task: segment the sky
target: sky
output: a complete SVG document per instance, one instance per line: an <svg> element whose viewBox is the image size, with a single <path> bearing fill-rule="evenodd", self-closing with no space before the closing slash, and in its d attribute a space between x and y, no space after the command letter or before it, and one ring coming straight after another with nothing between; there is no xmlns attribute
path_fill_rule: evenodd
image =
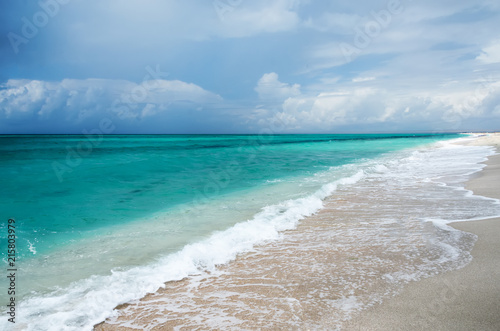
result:
<svg viewBox="0 0 500 331"><path fill-rule="evenodd" d="M1 0L0 5L0 134L27 133L79 133L94 132L117 133L325 133L432 132L500 130L500 2L496 0L391 0L387 1L369 0L334 1L314 0L80 0Z"/></svg>

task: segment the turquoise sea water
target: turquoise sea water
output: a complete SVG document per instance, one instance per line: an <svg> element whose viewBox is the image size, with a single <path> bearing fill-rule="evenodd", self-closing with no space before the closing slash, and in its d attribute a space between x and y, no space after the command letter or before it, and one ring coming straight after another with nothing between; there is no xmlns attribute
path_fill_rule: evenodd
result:
<svg viewBox="0 0 500 331"><path fill-rule="evenodd" d="M179 251L185 246L205 240L216 231L227 230L236 224L257 219L271 223L282 217L298 218L317 210L316 200L304 200L330 184L348 178L355 178L361 164L405 150L459 137L455 134L375 134L371 135L123 135L98 137L54 135L50 136L0 136L0 175L2 186L0 191L1 247L6 247L6 222L10 217L16 220L18 281L18 301L31 300L25 308L26 316L34 316L40 312L32 311L39 302L37 298L58 297L57 304L45 313L49 316L68 302L87 295L91 287L108 286L106 282L130 284L131 279L140 281L139 272L134 276L124 273L138 266L144 268ZM245 240L234 239L211 252L201 252L194 262L198 267L218 263L218 256L238 254ZM170 267L161 270L157 282L185 277L192 266L164 263ZM87 325L92 322L74 320L67 325ZM261 228L254 236L266 238L266 230ZM7 293L0 293L2 306L8 301ZM134 293L143 293L149 289L138 286ZM150 276L160 272L154 268L144 274ZM105 315L91 314L98 323ZM134 298L124 293L120 301ZM6 262L6 249L2 249L2 259Z"/></svg>
<svg viewBox="0 0 500 331"><path fill-rule="evenodd" d="M50 136L1 136L0 141L0 175L2 186L0 193L0 214L4 219L13 218L17 221L19 242L18 247L19 258L24 259L59 249L83 236L94 235L110 226L136 221L153 213L198 200L255 188L269 181L312 175L322 170L375 157L380 154L456 136L452 135L293 135L267 136L212 135L138 136L133 135L96 137L54 135Z"/></svg>

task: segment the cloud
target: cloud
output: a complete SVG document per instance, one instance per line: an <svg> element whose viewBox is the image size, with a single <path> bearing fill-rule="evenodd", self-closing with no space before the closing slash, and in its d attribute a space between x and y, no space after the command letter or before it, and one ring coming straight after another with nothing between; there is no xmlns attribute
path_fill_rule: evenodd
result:
<svg viewBox="0 0 500 331"><path fill-rule="evenodd" d="M247 37L267 33L274 33L292 30L299 25L300 19L296 11L299 5L296 0L279 0L270 2L262 0L246 1L234 1L222 0L206 1L194 0L178 2L174 1L150 0L146 1L130 0L125 4L118 0L108 0L104 5L101 1L93 0L73 4L71 8L67 9L68 15L74 22L68 23L72 33L76 33L86 44L95 45L103 45L109 42L118 45L126 41L142 45L148 45L153 42L158 41L169 44L175 43L180 40L188 41L205 41L214 38L232 38Z"/></svg>
<svg viewBox="0 0 500 331"><path fill-rule="evenodd" d="M10 80L0 87L0 117L3 125L23 120L43 127L48 122L58 122L60 127L76 125L107 116L117 117L119 121L142 120L148 117L153 117L163 112L174 112L186 109L199 109L203 107L210 107L223 101L220 96L205 90L197 85L176 80L153 80L145 81L139 84L123 80L89 79L84 80L66 79L59 82L53 82L34 80Z"/></svg>
<svg viewBox="0 0 500 331"><path fill-rule="evenodd" d="M375 77L356 77L358 78L354 78L353 77L352 82L357 83L363 82L372 81L376 79Z"/></svg>
<svg viewBox="0 0 500 331"><path fill-rule="evenodd" d="M493 80L478 80L473 86L454 86L448 90L434 91L430 90L411 93L403 93L399 90L393 90L373 84L361 87L348 84L338 85L336 90L330 91L325 91L315 95L302 95L288 98L282 103L280 111L262 113L261 123L281 123L284 132L333 132L347 128L354 128L366 131L376 131L382 128L389 131L406 130L444 131L457 130L467 130L471 123L494 117L500 118L498 103L500 99L500 82Z"/></svg>
<svg viewBox="0 0 500 331"><path fill-rule="evenodd" d="M298 5L297 1L283 0L268 2L245 2L233 7L226 5L222 11L216 9L221 20L220 28L216 33L223 37L246 37L262 33L273 33L287 31L295 29L300 24L300 19L296 11Z"/></svg>
<svg viewBox="0 0 500 331"><path fill-rule="evenodd" d="M483 63L487 64L500 63L500 40L496 40L483 49L481 53L476 59Z"/></svg>
<svg viewBox="0 0 500 331"><path fill-rule="evenodd" d="M287 98L297 96L301 94L299 84L290 85L290 84L280 82L279 79L278 74L271 72L263 75L259 80L255 89L259 96L261 100L273 101L278 100L283 100Z"/></svg>
<svg viewBox="0 0 500 331"><path fill-rule="evenodd" d="M485 2L475 4L446 1L438 3L400 1L399 10L392 15L388 5L377 5L372 2L366 4L363 16L359 16L360 11L348 12L337 12L335 8L314 17L309 17L304 26L313 27L320 31L327 31L333 34L328 38L317 38L318 42L310 47L308 53L309 61L308 65L309 71L321 71L328 68L339 67L350 63L360 58L364 59L378 57L385 55L393 57L398 56L412 56L416 53L426 53L431 54L436 50L436 46L449 45L460 45L460 47L441 47L440 51L450 58L463 60L472 56L476 57L478 52L483 51L480 60L496 62L499 58L498 41L490 44L488 48L483 47L491 42L491 33L478 33L478 31L494 30L498 24L498 11L492 4ZM330 17L331 21L324 18Z"/></svg>

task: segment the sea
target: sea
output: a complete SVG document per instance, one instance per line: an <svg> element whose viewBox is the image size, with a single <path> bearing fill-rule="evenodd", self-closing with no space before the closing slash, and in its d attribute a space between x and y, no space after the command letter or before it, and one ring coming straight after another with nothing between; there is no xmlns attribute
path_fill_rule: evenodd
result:
<svg viewBox="0 0 500 331"><path fill-rule="evenodd" d="M482 219L500 215L499 200L477 196L464 188L464 183L483 168L487 157L495 154L494 147L458 145L476 138L472 135L453 134L322 134L311 135L1 135L0 140L0 250L3 263L0 285L0 330L92 330L93 326L107 319L118 321L115 306L138 300L174 282L216 271L235 263L241 256L267 245L278 247L291 230L297 238L313 242L316 238L300 228L307 218L325 211L325 201L358 201L339 209L330 208L321 226L334 228L348 219L365 217L365 221L349 224L354 230L328 236L337 244L369 238L371 242L401 237L401 231L411 231L409 224L426 224L435 229L427 233L427 249L434 254L432 259L419 259L419 272L403 269L387 276L391 281L403 283L464 266L470 261L474 236L461 236L445 224L454 221ZM326 310L350 311L355 294L320 304ZM228 319L212 319L210 328L234 329L240 322ZM15 252L9 254L9 221L15 226ZM7 291L12 285L7 269L15 269L15 295ZM13 296L15 300L15 323L9 322L9 306ZM388 224L398 224L398 231L386 231L375 237L374 231L382 231ZM287 320L301 326L298 315ZM319 268L315 276L326 277ZM159 325L149 324L144 330ZM405 263L413 263L410 256Z"/></svg>

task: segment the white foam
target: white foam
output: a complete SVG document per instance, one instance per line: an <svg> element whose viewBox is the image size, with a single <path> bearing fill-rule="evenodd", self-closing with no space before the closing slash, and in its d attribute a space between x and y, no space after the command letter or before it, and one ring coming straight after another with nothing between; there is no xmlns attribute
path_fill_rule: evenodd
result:
<svg viewBox="0 0 500 331"><path fill-rule="evenodd" d="M28 240L27 239L28 244L28 248L30 252L34 255L38 254L37 253L36 249L33 243L32 243Z"/></svg>

